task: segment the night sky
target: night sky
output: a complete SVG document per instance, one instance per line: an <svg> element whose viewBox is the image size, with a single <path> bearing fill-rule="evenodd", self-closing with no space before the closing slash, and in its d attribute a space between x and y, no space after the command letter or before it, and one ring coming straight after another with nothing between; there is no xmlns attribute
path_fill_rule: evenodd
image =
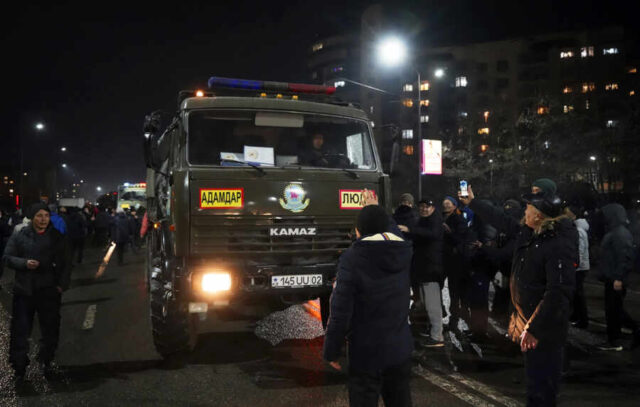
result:
<svg viewBox="0 0 640 407"><path fill-rule="evenodd" d="M37 148L54 151L64 145L70 150L65 162L93 187L98 184L110 188L119 183L143 181L144 167L141 148L142 121L145 114L158 108L173 111L178 90L204 86L211 75L268 80L307 81L307 50L316 37L358 29L361 13L370 2L359 1L289 2L261 1L203 2L167 5L163 2L145 3L132 0L127 3L101 2L67 2L61 5L20 2L11 7L3 6L2 36L4 93L0 156L0 167L17 166L17 138L28 136ZM535 2L468 1L393 1L398 13L407 17L407 32L417 32L434 43L487 40L553 30L619 23L632 24L639 16L640 6L621 1L589 2L539 0ZM46 122L47 132L36 135L32 126L37 121Z"/></svg>

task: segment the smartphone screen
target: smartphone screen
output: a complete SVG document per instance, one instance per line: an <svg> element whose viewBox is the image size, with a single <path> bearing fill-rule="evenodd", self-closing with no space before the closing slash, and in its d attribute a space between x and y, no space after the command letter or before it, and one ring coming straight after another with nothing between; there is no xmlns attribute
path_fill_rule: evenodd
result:
<svg viewBox="0 0 640 407"><path fill-rule="evenodd" d="M468 186L467 181L463 180L461 181L460 182L460 188L461 196L468 196Z"/></svg>

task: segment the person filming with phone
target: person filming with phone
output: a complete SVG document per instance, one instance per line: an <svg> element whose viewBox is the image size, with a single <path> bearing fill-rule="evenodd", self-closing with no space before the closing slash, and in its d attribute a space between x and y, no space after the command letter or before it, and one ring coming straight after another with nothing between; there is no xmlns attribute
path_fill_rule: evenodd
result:
<svg viewBox="0 0 640 407"><path fill-rule="evenodd" d="M459 195L460 201L471 208L479 218L499 229L515 231L517 235L512 263L511 296L514 308L509 325L509 337L520 346L524 358L527 381L527 406L554 406L556 402L563 360L563 351L567 336L572 297L575 289L575 270L578 259L578 235L574 224L564 213L562 201L552 190L526 194L522 197L527 204L524 219L519 223L487 201L476 200L472 188L468 186L468 196Z"/></svg>

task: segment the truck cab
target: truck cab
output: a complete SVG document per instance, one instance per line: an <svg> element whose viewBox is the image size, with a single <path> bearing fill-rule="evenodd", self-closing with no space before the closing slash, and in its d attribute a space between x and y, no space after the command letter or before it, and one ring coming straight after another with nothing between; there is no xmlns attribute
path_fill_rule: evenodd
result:
<svg viewBox="0 0 640 407"><path fill-rule="evenodd" d="M183 93L179 101L179 111L162 131L159 114L148 115L145 124L145 153L148 170L147 183L148 217L153 226L148 245L148 273L151 293L151 311L156 348L164 356L189 349L195 342L198 317L219 309L232 309L241 313L243 305L259 303L275 308L319 298L324 324L328 315L328 303L340 255L353 242L355 217L363 205L362 190L374 191L381 205L389 205L390 180L383 172L372 135L371 122L363 111L352 105L331 100L334 88L312 85L251 81L214 77L209 80L210 92Z"/></svg>

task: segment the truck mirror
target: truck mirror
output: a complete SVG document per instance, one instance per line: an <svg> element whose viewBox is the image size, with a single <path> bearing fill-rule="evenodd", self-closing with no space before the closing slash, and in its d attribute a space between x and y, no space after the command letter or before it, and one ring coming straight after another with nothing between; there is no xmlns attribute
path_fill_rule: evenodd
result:
<svg viewBox="0 0 640 407"><path fill-rule="evenodd" d="M161 118L160 113L154 112L146 116L143 125L144 139L143 146L145 162L147 167L154 169L157 167L157 160L154 159L154 146L157 141L157 138L160 133L161 123Z"/></svg>

